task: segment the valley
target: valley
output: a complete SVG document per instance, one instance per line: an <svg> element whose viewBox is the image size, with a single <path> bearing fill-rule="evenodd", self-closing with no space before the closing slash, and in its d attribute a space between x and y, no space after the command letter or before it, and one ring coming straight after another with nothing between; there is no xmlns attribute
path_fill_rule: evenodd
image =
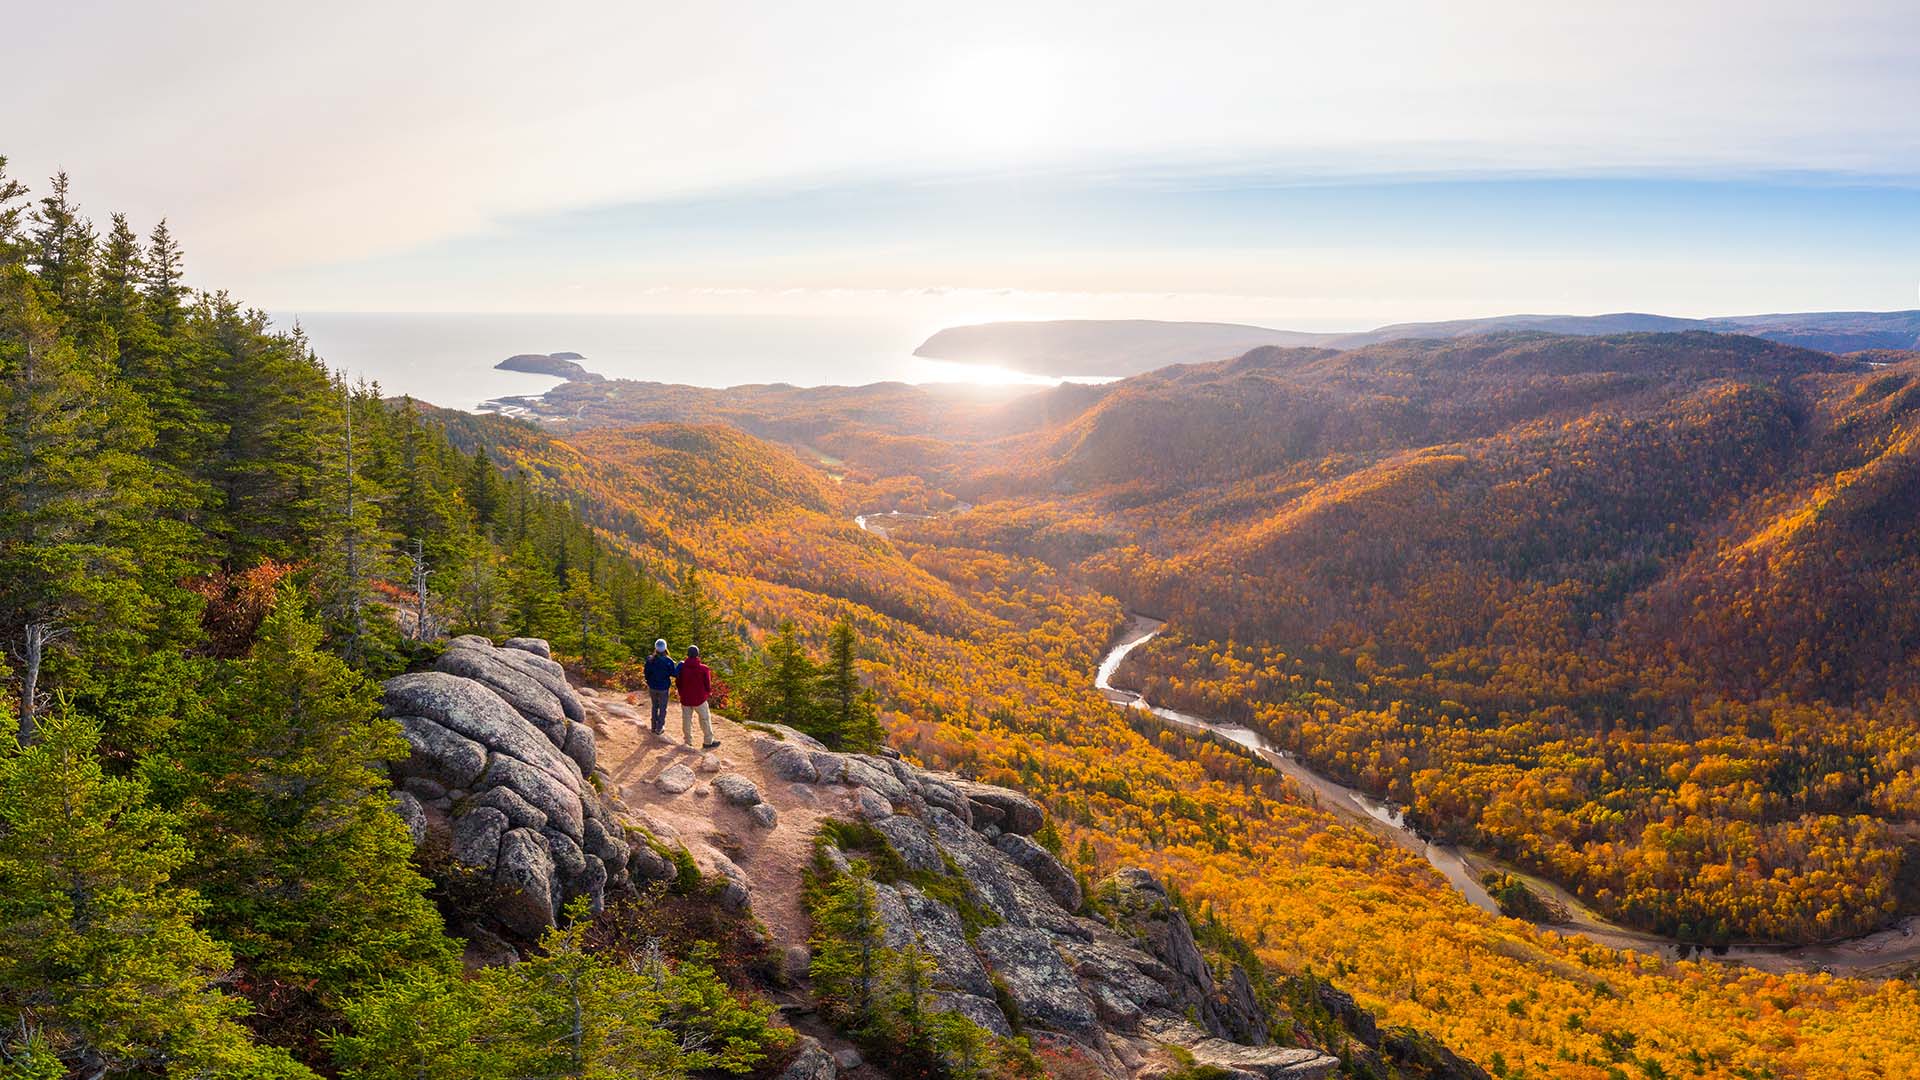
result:
<svg viewBox="0 0 1920 1080"><path fill-rule="evenodd" d="M1296 784L1314 806L1347 818L1426 860L1452 888L1481 911L1501 916L1501 907L1481 882L1486 873L1524 874L1488 853L1424 839L1407 821L1404 811L1328 778L1271 744L1255 729L1155 706L1139 693L1116 686L1113 681L1131 652L1158 636L1165 624L1137 615L1120 640L1103 658L1095 676L1095 687L1123 707L1144 710L1168 722L1211 733L1254 752ZM1525 875L1528 887L1545 896L1567 917L1540 923L1541 928L1607 946L1666 958L1711 960L1776 972L1824 973L1880 977L1897 976L1920 965L1920 916L1909 916L1892 925L1848 940L1820 945L1729 945L1704 948L1696 944L1650 934L1612 923L1587 908L1578 898L1546 880Z"/></svg>

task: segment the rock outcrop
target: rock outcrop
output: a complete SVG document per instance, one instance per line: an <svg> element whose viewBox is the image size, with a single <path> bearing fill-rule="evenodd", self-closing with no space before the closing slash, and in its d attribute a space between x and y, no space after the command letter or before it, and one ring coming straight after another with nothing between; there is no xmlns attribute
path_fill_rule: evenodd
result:
<svg viewBox="0 0 1920 1080"><path fill-rule="evenodd" d="M1170 1045L1245 1080L1330 1077L1339 1060L1316 1050L1268 1045L1273 1022L1255 1002L1244 971L1215 971L1201 952L1185 916L1150 873L1125 869L1098 886L1100 915L1088 910L1081 882L1034 837L1045 825L1044 810L1020 792L921 769L881 756L836 754L795 730L778 728L753 740L754 755L768 770L801 785L837 792L851 819L865 820L887 852L825 850L825 864L845 872L855 857L897 869L876 874L875 902L889 947L917 943L934 964L935 1007L963 1015L1003 1037L1016 1031L1080 1051L1114 1078L1173 1070Z"/></svg>
<svg viewBox="0 0 1920 1080"><path fill-rule="evenodd" d="M516 638L503 648L482 637L455 638L431 670L396 677L383 684L384 710L398 721L412 753L406 759L389 763L399 809L420 845L442 838L456 862L490 878L503 897L492 913L507 930L531 939L553 925L566 904L581 896L597 911L608 887L626 883L631 849L624 829L591 780L596 763L595 740L581 703L544 641Z"/></svg>

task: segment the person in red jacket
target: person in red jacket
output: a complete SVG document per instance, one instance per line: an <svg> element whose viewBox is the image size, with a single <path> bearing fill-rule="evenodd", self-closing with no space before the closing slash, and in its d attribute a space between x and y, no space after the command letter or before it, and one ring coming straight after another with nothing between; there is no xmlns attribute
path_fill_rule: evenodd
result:
<svg viewBox="0 0 1920 1080"><path fill-rule="evenodd" d="M683 735L689 747L693 747L693 718L698 715L704 738L704 749L712 749L720 745L713 732L709 701L712 684L712 671L701 661L698 646L690 646L687 651L687 659L679 666L677 685L681 708Z"/></svg>

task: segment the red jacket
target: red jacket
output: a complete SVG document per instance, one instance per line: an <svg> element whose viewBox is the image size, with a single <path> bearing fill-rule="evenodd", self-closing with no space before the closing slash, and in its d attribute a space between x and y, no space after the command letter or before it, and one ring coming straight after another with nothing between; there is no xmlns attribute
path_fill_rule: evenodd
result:
<svg viewBox="0 0 1920 1080"><path fill-rule="evenodd" d="M708 701L711 690L711 670L696 656L687 660L681 664L677 679L679 699L682 704L688 706L697 706Z"/></svg>

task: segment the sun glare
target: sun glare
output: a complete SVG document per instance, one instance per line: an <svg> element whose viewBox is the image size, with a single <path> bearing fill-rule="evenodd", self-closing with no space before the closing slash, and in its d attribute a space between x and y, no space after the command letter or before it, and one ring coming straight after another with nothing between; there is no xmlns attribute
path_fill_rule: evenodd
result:
<svg viewBox="0 0 1920 1080"><path fill-rule="evenodd" d="M1056 126L1063 84L1059 57L1043 50L1018 46L1005 46L963 53L934 77L929 88L928 116L949 151L969 154L1018 152L1041 145Z"/></svg>

